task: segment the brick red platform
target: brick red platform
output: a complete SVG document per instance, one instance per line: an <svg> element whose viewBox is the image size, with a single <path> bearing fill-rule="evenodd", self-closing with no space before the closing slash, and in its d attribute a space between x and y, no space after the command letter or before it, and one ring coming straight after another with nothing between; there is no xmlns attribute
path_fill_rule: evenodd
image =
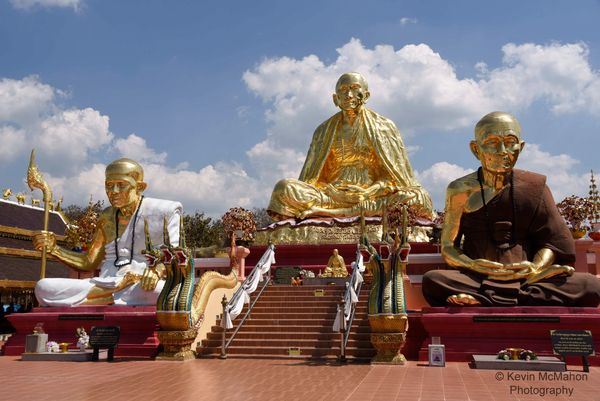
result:
<svg viewBox="0 0 600 401"><path fill-rule="evenodd" d="M600 308L550 307L443 307L427 307L422 309L421 322L427 336L420 349L419 360L425 362L428 358L427 347L431 342L431 337L441 337L441 343L445 345L447 361L470 361L473 354L495 354L502 349L512 347L529 349L543 356L553 356L549 330L562 329L591 330L597 352L600 351ZM589 357L590 365L600 366L600 356ZM569 363L581 364L581 358L569 358Z"/></svg>
<svg viewBox="0 0 600 401"><path fill-rule="evenodd" d="M69 348L76 349L76 329L83 326L89 334L92 326L119 326L121 330L120 339L115 352L115 357L152 358L157 354L159 343L157 336L156 310L154 306L80 306L76 307L43 307L34 308L30 313L15 313L6 317L17 331L8 340L4 347L4 355L19 355L24 352L25 336L31 333L38 322L44 323L43 328L48 335L50 341L63 342L71 342Z"/></svg>
<svg viewBox="0 0 600 401"><path fill-rule="evenodd" d="M300 267L317 272L324 269L334 249L338 249L339 254L343 257L348 268L355 259L357 246L356 244L329 244L325 245L276 245L275 255L276 263L273 268L288 266ZM245 261L246 269L246 274L249 274L267 248L266 246L249 246L250 252ZM438 247L433 244L422 242L424 243L411 243L411 254L428 253L439 253ZM417 266L412 266L409 262L408 269L408 274L421 274L429 269L444 268L445 265L432 264L431 266L418 266L419 272L411 272ZM373 244L377 249L379 244Z"/></svg>

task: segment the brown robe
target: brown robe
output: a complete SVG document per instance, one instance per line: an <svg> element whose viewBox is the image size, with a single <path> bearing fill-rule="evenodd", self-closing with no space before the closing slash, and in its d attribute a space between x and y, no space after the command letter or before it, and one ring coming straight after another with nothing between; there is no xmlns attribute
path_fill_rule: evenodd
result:
<svg viewBox="0 0 600 401"><path fill-rule="evenodd" d="M483 207L476 211L463 214L456 243L470 259L482 258L503 263L510 263L533 259L536 252L543 248L550 248L556 255L555 264L572 265L575 260L575 247L573 238L558 210L550 191L545 182L545 176L530 172L514 169L514 208L510 198L510 191L508 186L487 203L487 217ZM528 285L523 280L501 281L489 280L471 271L438 270L427 272L423 278L423 294L431 306L444 306L448 296L460 293L472 295L485 306L536 305L597 306L600 302L600 280L588 273L575 273L569 277L555 277Z"/></svg>

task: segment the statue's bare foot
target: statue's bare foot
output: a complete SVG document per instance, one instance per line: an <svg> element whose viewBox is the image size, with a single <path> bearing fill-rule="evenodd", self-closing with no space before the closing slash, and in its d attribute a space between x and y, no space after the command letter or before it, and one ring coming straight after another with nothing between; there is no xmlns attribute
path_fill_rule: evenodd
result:
<svg viewBox="0 0 600 401"><path fill-rule="evenodd" d="M449 305L454 306L479 306L482 304L478 300L471 295L462 293L449 296L446 301Z"/></svg>

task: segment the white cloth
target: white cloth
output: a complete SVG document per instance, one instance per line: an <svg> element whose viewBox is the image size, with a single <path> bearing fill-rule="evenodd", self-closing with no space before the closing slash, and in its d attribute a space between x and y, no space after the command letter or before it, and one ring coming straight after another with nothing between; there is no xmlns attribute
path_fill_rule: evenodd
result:
<svg viewBox="0 0 600 401"><path fill-rule="evenodd" d="M352 275L349 283L346 283L346 291L344 297L345 305L343 313L345 322L349 321L352 308L352 306L358 302L358 297L356 293L360 285L364 280L362 274L364 272L365 268L363 261L363 257L361 253L357 251L356 261L352 262L351 266L352 268ZM341 329L341 323L342 321L340 311L339 309L332 328L333 332L339 332Z"/></svg>
<svg viewBox="0 0 600 401"><path fill-rule="evenodd" d="M229 302L225 308L225 312L222 321L222 327L226 329L230 329L234 326L232 322L241 312L244 305L250 303L250 295L257 289L259 282L261 282L265 274L267 274L275 262L275 253L273 245L270 245L262 256L249 276L245 280Z"/></svg>
<svg viewBox="0 0 600 401"><path fill-rule="evenodd" d="M133 217L125 230L117 241L120 255L127 260L131 258L131 263L120 268L114 266L116 256L114 240L105 245L105 257L100 269L99 277L88 279L46 278L37 282L35 289L35 294L40 306L75 306L84 302L91 288L95 286L106 288L116 288L127 272L131 272L141 275L146 267L146 261L141 252L145 247L144 220L147 220L150 236L154 247L163 244L163 223L165 216L167 220L167 227L172 245L177 245L179 241L179 235L180 217L182 213L182 205L178 202L144 197L136 221L133 253L130 249L133 232ZM160 280L156 287L153 291L144 291L138 282L113 294L115 305L154 305L164 285L164 280Z"/></svg>

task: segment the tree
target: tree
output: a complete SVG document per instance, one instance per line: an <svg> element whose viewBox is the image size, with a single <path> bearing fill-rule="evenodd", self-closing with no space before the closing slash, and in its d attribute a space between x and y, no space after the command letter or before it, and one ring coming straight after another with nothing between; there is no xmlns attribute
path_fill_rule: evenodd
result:
<svg viewBox="0 0 600 401"><path fill-rule="evenodd" d="M224 243L225 237L222 223L220 219L214 220L210 217L206 217L204 212L196 212L193 214L183 214L183 222L186 239L186 246L192 249L211 246L212 245L222 246Z"/></svg>
<svg viewBox="0 0 600 401"><path fill-rule="evenodd" d="M254 220L257 228L263 228L273 223L272 219L267 212L266 208L254 208L252 212L253 212L254 216Z"/></svg>

